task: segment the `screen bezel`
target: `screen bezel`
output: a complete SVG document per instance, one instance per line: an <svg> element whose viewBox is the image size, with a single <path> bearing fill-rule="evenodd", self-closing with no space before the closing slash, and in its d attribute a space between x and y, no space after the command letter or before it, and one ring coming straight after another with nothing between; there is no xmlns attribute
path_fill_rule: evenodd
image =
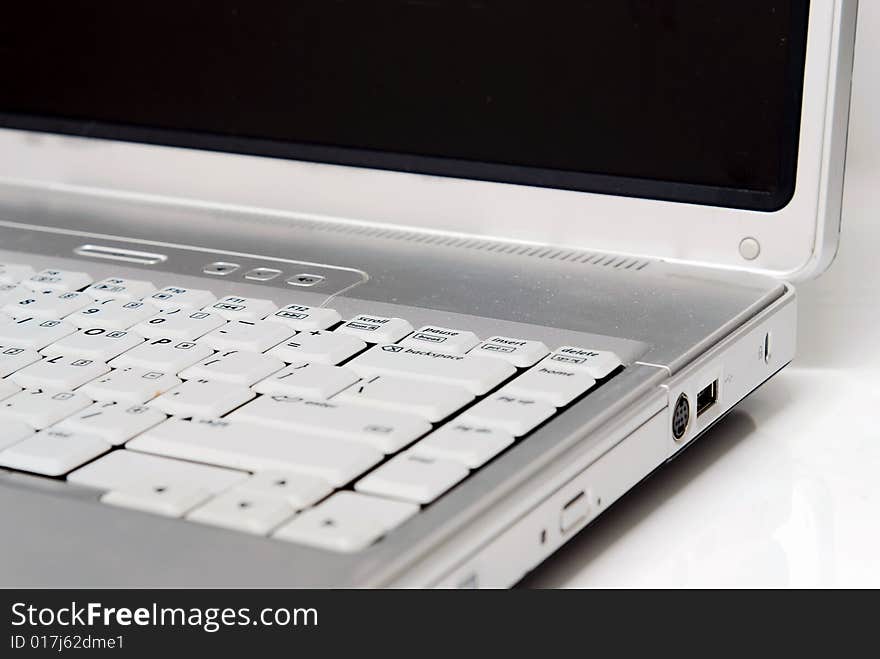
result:
<svg viewBox="0 0 880 659"><path fill-rule="evenodd" d="M789 278L821 269L833 253L837 235L836 191L828 186L836 181L836 159L843 150L849 67L857 3L853 0L812 0L810 9L796 180L791 201L777 211L767 212L521 185L214 152L204 148L162 147L114 140L64 137L43 132L0 130L0 178L13 181L190 200L223 208L258 208L277 213L305 214L351 221L412 227L424 230L479 235L545 244L561 244L597 250L757 270ZM762 247L757 259L745 261L737 248L744 237L754 237Z"/></svg>
<svg viewBox="0 0 880 659"><path fill-rule="evenodd" d="M795 188L808 9L794 4L791 18L788 61L784 75L786 80L779 152L778 185L774 191L708 185L674 180L668 177L640 178L579 171L513 165L452 158L283 141L90 120L0 112L0 127L49 132L77 136L189 148L247 155L262 156L421 174L585 192L772 212L784 207L792 198Z"/></svg>

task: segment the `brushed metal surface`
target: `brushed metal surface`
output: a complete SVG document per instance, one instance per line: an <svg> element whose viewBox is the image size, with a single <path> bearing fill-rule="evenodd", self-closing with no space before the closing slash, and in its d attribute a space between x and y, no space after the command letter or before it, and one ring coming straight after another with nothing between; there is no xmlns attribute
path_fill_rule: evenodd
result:
<svg viewBox="0 0 880 659"><path fill-rule="evenodd" d="M540 339L553 346L570 343L617 351L628 366L622 373L516 445L371 548L354 555L337 554L102 506L93 490L75 490L64 483L8 473L0 476L0 527L16 531L4 535L0 582L6 585L159 585L339 586L387 584L412 565L430 559L432 547L455 542L459 530L488 514L555 458L576 445L602 446L610 423L637 408L673 372L786 294L784 286L773 279L653 262L640 269L553 258L546 254L471 247L341 233L305 222L292 226L273 217L246 213L235 214L96 196L6 188L0 191L0 259L85 270L97 277L114 275L150 279L162 285L174 283L273 299L279 303L328 304L347 317L362 311L405 317L414 324L435 323L472 330L481 335L498 333ZM358 284L343 292L292 290L279 279L262 283L196 274L208 260L233 260L243 255L255 263L283 260L324 264L331 271L363 273ZM151 266L84 258L74 252L78 245L104 242L123 248L169 255L164 263ZM122 225L128 235L102 234ZM84 226L84 217L96 232L66 229Z"/></svg>
<svg viewBox="0 0 880 659"><path fill-rule="evenodd" d="M532 255L427 242L431 234L424 234L425 241L384 238L382 231L374 235L341 233L333 222L298 221L250 212L222 212L207 208L0 185L0 219L8 229L0 234L0 248L68 258L76 245L103 240L115 245L150 251L181 249L179 272L197 275L204 263L221 258L222 252L279 259L325 264L330 272L360 272L363 280L332 303L344 314L363 308L364 301L377 314L388 304L415 307L413 322L441 322L436 312L448 314L450 324L463 315L569 330L640 342L647 347L640 360L674 369L703 348L712 337L727 332L784 292L783 284L768 277L654 261L644 268L618 268L588 263ZM242 274L234 278L214 278L202 285L225 290L234 280L237 291ZM284 300L318 299L310 289L284 292ZM260 291L289 289L280 278L260 285ZM497 333L492 324L475 321L474 332ZM154 272L176 272L169 262L149 269Z"/></svg>

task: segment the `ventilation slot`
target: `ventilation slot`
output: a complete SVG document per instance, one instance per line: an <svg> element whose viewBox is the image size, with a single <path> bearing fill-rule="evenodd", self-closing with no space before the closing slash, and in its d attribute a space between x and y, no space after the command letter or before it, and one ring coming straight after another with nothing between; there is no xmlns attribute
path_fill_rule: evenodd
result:
<svg viewBox="0 0 880 659"><path fill-rule="evenodd" d="M304 219L285 220L285 225L299 228L304 230L328 232L359 236L372 239L404 241L425 245L461 249L478 250L499 255L519 256L600 266L623 270L640 271L649 265L651 261L618 255L612 255L551 247L499 242L477 238L440 235L401 229L360 225Z"/></svg>

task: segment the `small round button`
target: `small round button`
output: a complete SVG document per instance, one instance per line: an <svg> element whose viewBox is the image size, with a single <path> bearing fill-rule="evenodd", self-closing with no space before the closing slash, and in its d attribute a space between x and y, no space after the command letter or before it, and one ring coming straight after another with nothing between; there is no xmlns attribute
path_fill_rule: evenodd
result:
<svg viewBox="0 0 880 659"><path fill-rule="evenodd" d="M745 237L740 243L739 250L742 257L747 260L754 260L760 255L760 245L756 239L752 237Z"/></svg>
<svg viewBox="0 0 880 659"><path fill-rule="evenodd" d="M285 281L290 285L304 287L310 287L320 283L325 279L323 276L314 274L303 273L292 276Z"/></svg>
<svg viewBox="0 0 880 659"><path fill-rule="evenodd" d="M227 262L216 262L206 265L203 269L203 273L205 274L217 276L225 276L239 269L240 265L235 263Z"/></svg>
<svg viewBox="0 0 880 659"><path fill-rule="evenodd" d="M253 281L258 281L263 282L272 280L281 274L281 270L263 267L259 267L248 271L245 275L245 279Z"/></svg>

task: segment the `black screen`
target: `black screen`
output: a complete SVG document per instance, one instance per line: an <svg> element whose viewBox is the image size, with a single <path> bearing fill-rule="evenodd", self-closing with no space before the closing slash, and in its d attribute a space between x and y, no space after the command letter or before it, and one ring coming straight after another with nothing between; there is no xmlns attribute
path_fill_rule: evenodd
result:
<svg viewBox="0 0 880 659"><path fill-rule="evenodd" d="M30 2L2 3L0 23L0 124L14 127L551 187L767 210L783 207L793 194L808 6L806 1L617 0L556 2L401 0L308 0L281 2Z"/></svg>

